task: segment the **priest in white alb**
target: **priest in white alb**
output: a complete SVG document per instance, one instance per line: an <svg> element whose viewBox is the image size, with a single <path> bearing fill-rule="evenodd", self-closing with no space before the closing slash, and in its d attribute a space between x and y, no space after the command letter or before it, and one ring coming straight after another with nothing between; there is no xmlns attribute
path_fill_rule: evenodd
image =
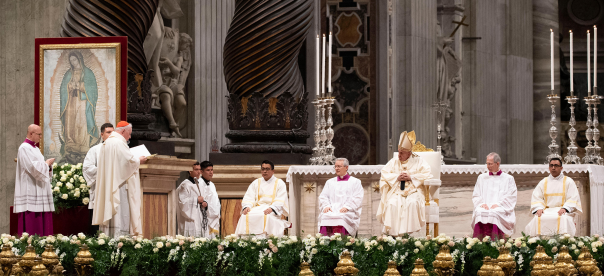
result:
<svg viewBox="0 0 604 276"><path fill-rule="evenodd" d="M88 207L90 214L90 222L91 226L88 233L94 236L99 229L98 225L92 225L93 211L94 204L96 183L97 167L97 163L101 147L106 139L110 136L114 129L114 126L110 123L105 123L100 127L101 133L101 138L102 142L90 148L84 160L82 170L83 176L86 181L89 188L89 192L90 198L89 197Z"/></svg>
<svg viewBox="0 0 604 276"><path fill-rule="evenodd" d="M201 163L197 162L193 165L193 170L189 172L189 178L184 180L177 189L179 200L178 225L178 234L188 237L205 237L211 239L215 237L219 234L220 214L220 203L214 183L210 180L213 178L213 164L207 160Z"/></svg>
<svg viewBox="0 0 604 276"><path fill-rule="evenodd" d="M17 157L14 199L14 207L13 212L17 214L18 220L17 226L19 235L26 232L32 235L36 234L40 236L53 235L53 223L52 214L55 210L51 187L51 180L54 158L45 160L38 146L43 134L41 128L37 125L33 124L28 127L26 139L19 147Z"/></svg>
<svg viewBox="0 0 604 276"><path fill-rule="evenodd" d="M93 216L93 225L99 225L102 232L112 237L118 237L122 235L142 235L141 204L141 191L139 171L139 166L147 160L145 156L135 157L131 152L127 144L132 132L132 125L124 121L120 121L115 130L101 146L98 159L94 209Z"/></svg>
<svg viewBox="0 0 604 276"><path fill-rule="evenodd" d="M431 169L427 162L412 152L413 145L415 144L415 135L414 131L408 133L405 131L400 136L398 147L398 157L393 158L382 168L379 187L381 195L381 198L377 213L377 220L384 225L382 230L383 234L394 236L401 236L419 231L425 224L426 220L425 215L425 194L424 181L428 179L432 178Z"/></svg>
<svg viewBox="0 0 604 276"><path fill-rule="evenodd" d="M486 157L486 164L489 172L479 175L474 190L472 199L474 207L472 222L473 232L473 237L481 239L487 236L494 238L503 238L505 235L510 236L514 233L516 219L514 210L516 205L517 197L517 189L514 178L510 175L500 170L501 157L496 153L492 152Z"/></svg>
<svg viewBox="0 0 604 276"><path fill-rule="evenodd" d="M320 233L326 236L330 236L337 233L354 236L357 232L359 226L364 192L361 182L358 178L353 177L348 174L349 162L346 158L337 158L335 164L336 177L328 179L319 197L320 204L319 227Z"/></svg>
<svg viewBox="0 0 604 276"><path fill-rule="evenodd" d="M235 234L240 235L255 235L264 239L270 235L279 237L284 235L284 230L290 227L291 223L281 218L283 216L287 217L289 213L287 189L284 182L274 176L274 164L270 161L266 160L261 163L261 169L262 177L252 182L246 192L242 201L242 207L241 216L238 222Z"/></svg>
<svg viewBox="0 0 604 276"><path fill-rule="evenodd" d="M561 159L557 158L552 158L549 163L549 167L550 175L539 182L532 195L531 204L531 212L535 215L525 229L526 234L532 236L545 235L568 234L574 236L576 232L575 217L582 212L581 202L577 187L573 179L561 173L563 169Z"/></svg>

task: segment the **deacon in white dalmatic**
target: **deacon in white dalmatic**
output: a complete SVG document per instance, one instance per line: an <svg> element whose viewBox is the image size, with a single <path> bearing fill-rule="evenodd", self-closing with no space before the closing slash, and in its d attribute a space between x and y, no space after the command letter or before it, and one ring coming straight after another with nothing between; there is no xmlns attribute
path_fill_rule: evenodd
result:
<svg viewBox="0 0 604 276"><path fill-rule="evenodd" d="M335 233L340 233L344 235L356 235L360 221L364 191L360 180L348 174L349 162L346 158L337 158L334 166L337 176L327 181L323 189L319 198L320 203L319 228L320 233L327 236L331 236Z"/></svg>
<svg viewBox="0 0 604 276"><path fill-rule="evenodd" d="M122 235L142 235L141 204L141 191L139 171L139 166L148 159L143 156L137 158L131 152L127 143L131 136L132 130L132 125L124 121L120 121L115 130L105 141L101 147L98 158L95 197L95 203L93 209L93 225L99 225L102 232L112 237L118 237Z"/></svg>
<svg viewBox="0 0 604 276"><path fill-rule="evenodd" d="M575 221L574 219L577 214L582 213L580 198L577 187L573 179L567 176L562 173L562 161L558 158L552 158L549 163L549 167L550 175L539 182L532 195L531 204L531 212L536 215L526 227L524 232L531 236L544 235L567 234L574 236L576 232Z"/></svg>
<svg viewBox="0 0 604 276"><path fill-rule="evenodd" d="M398 236L419 231L425 224L425 194L424 181L428 179L432 178L430 166L426 161L412 152L413 145L415 144L415 135L414 131L407 133L406 131L401 134L398 146L398 158L391 159L382 169L381 174L380 185L381 198L377 213L377 220L384 225L382 232L387 235Z"/></svg>
<svg viewBox="0 0 604 276"><path fill-rule="evenodd" d="M474 208L472 221L473 233L473 237L481 239L486 236L502 238L506 235L511 236L514 232L514 228L516 220L514 208L515 208L517 199L517 189L514 178L510 175L500 170L501 157L496 153L493 152L487 155L486 164L489 172L481 174L478 178L473 193L473 199Z"/></svg>
<svg viewBox="0 0 604 276"><path fill-rule="evenodd" d="M114 126L110 123L105 123L100 128L101 132L101 136L102 142L90 148L84 160L82 170L84 179L85 179L89 188L89 200L88 207L90 214L90 224L91 226L88 233L91 235L95 235L99 229L98 225L92 225L93 211L94 204L96 183L97 169L97 165L99 154L101 147L104 142L111 134L114 130Z"/></svg>
<svg viewBox="0 0 604 276"><path fill-rule="evenodd" d="M204 237L212 239L219 234L220 212L221 208L220 203L215 186L211 181L213 177L213 164L207 160L201 163L197 162L193 165L193 170L189 172L189 178L184 180L177 189L179 200L178 227L178 234L188 237Z"/></svg>
<svg viewBox="0 0 604 276"><path fill-rule="evenodd" d="M285 220L281 219L282 215L287 217L289 213L288 201L288 197L285 183L274 176L274 164L270 161L266 160L261 163L261 169L262 177L252 182L245 194L242 203L242 215L239 219L235 234L240 235L249 235L253 234L262 237L268 237L268 235L273 235L279 237L284 235L284 230L290 227L291 223Z"/></svg>

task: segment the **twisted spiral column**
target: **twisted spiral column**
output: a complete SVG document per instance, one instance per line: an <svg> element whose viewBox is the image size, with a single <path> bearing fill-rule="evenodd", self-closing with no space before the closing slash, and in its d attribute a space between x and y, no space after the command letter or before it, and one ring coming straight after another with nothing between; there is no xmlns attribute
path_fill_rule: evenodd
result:
<svg viewBox="0 0 604 276"><path fill-rule="evenodd" d="M297 59L301 47L309 30L312 17L312 1L280 0L236 0L235 14L228 32L224 48L224 72L227 88L231 94L236 94L242 97L247 97L256 92L261 92L265 98L276 97L287 91L297 98L301 96L304 91L303 79L299 70Z"/></svg>

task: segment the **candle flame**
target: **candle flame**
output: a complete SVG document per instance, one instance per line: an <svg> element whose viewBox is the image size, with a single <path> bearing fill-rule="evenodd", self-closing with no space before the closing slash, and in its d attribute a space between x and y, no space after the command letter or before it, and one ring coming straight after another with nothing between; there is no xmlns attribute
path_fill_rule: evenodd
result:
<svg viewBox="0 0 604 276"><path fill-rule="evenodd" d="M597 27L598 26L594 25L594 29L597 29Z"/></svg>
<svg viewBox="0 0 604 276"><path fill-rule="evenodd" d="M588 31L587 29L587 33L590 33L589 29Z"/></svg>
<svg viewBox="0 0 604 276"><path fill-rule="evenodd" d="M331 30L329 34L331 37L332 33Z"/></svg>
<svg viewBox="0 0 604 276"><path fill-rule="evenodd" d="M550 32L553 32L553 29L550 28Z"/></svg>
<svg viewBox="0 0 604 276"><path fill-rule="evenodd" d="M569 33L572 33L572 30L569 30Z"/></svg>
<svg viewBox="0 0 604 276"><path fill-rule="evenodd" d="M327 35L323 34L323 38L324 37Z"/></svg>

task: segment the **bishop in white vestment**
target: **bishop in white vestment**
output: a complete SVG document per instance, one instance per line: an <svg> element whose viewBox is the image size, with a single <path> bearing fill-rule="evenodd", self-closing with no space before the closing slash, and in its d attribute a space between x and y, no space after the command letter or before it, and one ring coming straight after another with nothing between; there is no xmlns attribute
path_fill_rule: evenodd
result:
<svg viewBox="0 0 604 276"><path fill-rule="evenodd" d="M387 235L398 236L419 231L425 224L425 189L423 184L425 180L432 178L431 169L427 162L420 157L412 153L412 148L415 143L415 134L413 131L409 133L405 132L401 134L398 147L399 153L397 158L393 158L383 167L381 172L380 187L381 198L377 213L377 220L384 225L382 232Z"/></svg>
<svg viewBox="0 0 604 276"><path fill-rule="evenodd" d="M472 226L474 230L473 236L480 239L486 236L503 238L506 235L511 236L514 232L514 228L516 220L514 209L516 205L517 197L517 188L513 177L499 169L501 160L497 153L490 153L487 157L487 167L490 172L481 174L478 178L473 193L473 199L474 208L472 222Z"/></svg>
<svg viewBox="0 0 604 276"><path fill-rule="evenodd" d="M545 235L568 234L574 236L576 233L575 216L582 212L581 203L577 187L573 179L563 174L561 169L563 169L561 160L557 158L551 158L549 165L550 175L539 182L532 195L531 204L531 213L536 214L525 229L525 233L531 236Z"/></svg>
<svg viewBox="0 0 604 276"><path fill-rule="evenodd" d="M25 232L32 235L37 234L41 236L53 235L53 225L52 214L55 210L51 187L52 168L55 158L45 160L37 144L38 144L43 134L41 128L37 125L32 124L28 128L27 133L27 137L18 149L16 171L14 199L14 207L13 212L18 214L18 236Z"/></svg>
<svg viewBox="0 0 604 276"><path fill-rule="evenodd" d="M257 236L264 237L271 235L279 237L284 235L284 230L290 227L291 223L285 220L281 219L282 215L287 217L289 213L288 197L285 183L274 176L274 164L266 159L261 165L262 177L252 182L246 192L242 201L242 215L238 222L235 234L240 235L249 235L253 234Z"/></svg>
<svg viewBox="0 0 604 276"><path fill-rule="evenodd" d="M178 234L189 237L205 237L211 239L215 237L219 234L220 214L220 203L214 183L210 182L213 176L213 164L208 161L203 161L205 162L193 164L193 171L189 172L189 178L184 180L177 189L179 200Z"/></svg>
<svg viewBox="0 0 604 276"><path fill-rule="evenodd" d="M351 176L347 173L349 165L347 158L337 158L335 164L335 170L337 176L327 181L319 197L320 204L319 227L320 234L330 236L335 233L340 233L346 235L356 235L359 226L364 192L360 179Z"/></svg>
<svg viewBox="0 0 604 276"><path fill-rule="evenodd" d="M142 156L138 158L131 153L127 144L132 131L132 125L123 121L117 124L117 128L102 145L98 160L93 221L93 225L99 225L102 232L112 237L131 234L136 235L142 235L141 206L142 193L140 183L139 166L146 161L146 157Z"/></svg>
<svg viewBox="0 0 604 276"><path fill-rule="evenodd" d="M84 160L82 170L83 176L87 183L89 190L89 199L88 208L90 211L90 222L91 226L89 232L90 235L94 235L99 230L99 226L92 225L93 211L95 195L96 180L97 170L97 165L99 154L102 144L106 139L110 136L114 129L113 125L109 123L105 123L100 128L101 132L101 136L102 142L90 148Z"/></svg>

